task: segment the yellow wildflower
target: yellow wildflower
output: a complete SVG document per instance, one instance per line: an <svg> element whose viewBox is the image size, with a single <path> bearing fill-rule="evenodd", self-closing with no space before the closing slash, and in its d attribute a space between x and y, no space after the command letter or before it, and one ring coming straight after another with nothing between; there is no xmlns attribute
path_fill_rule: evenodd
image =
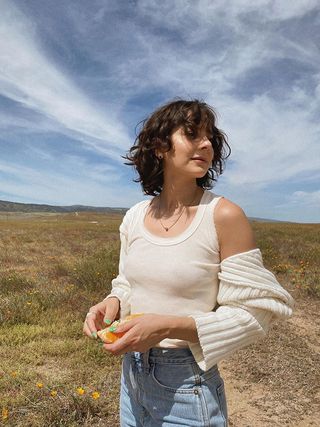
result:
<svg viewBox="0 0 320 427"><path fill-rule="evenodd" d="M57 395L57 391L56 390L52 390L50 393L51 396L54 397Z"/></svg>
<svg viewBox="0 0 320 427"><path fill-rule="evenodd" d="M77 389L77 393L80 395L82 395L86 392L85 391L82 387L78 387Z"/></svg>
<svg viewBox="0 0 320 427"><path fill-rule="evenodd" d="M100 393L96 391L97 392L93 392L92 394L92 398L96 400L97 399L100 397Z"/></svg>
<svg viewBox="0 0 320 427"><path fill-rule="evenodd" d="M12 371L11 374L12 377L17 377L18 373L17 371Z"/></svg>
<svg viewBox="0 0 320 427"><path fill-rule="evenodd" d="M43 388L43 383L39 382L37 382L36 385L38 388Z"/></svg>
<svg viewBox="0 0 320 427"><path fill-rule="evenodd" d="M8 418L9 412L7 408L3 408L2 411L2 420L7 420Z"/></svg>

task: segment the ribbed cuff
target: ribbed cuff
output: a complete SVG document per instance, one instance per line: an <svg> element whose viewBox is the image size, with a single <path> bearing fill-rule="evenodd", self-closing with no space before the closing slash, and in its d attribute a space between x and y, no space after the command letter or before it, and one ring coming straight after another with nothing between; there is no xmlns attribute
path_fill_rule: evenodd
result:
<svg viewBox="0 0 320 427"><path fill-rule="evenodd" d="M201 369L206 371L223 359L227 358L237 350L250 344L265 336L267 332L272 313L262 310L258 315L259 321L251 314L246 310L236 307L231 307L223 306L218 308L216 312L188 316L195 320L199 339L199 343L195 343L189 342L188 344L196 361Z"/></svg>

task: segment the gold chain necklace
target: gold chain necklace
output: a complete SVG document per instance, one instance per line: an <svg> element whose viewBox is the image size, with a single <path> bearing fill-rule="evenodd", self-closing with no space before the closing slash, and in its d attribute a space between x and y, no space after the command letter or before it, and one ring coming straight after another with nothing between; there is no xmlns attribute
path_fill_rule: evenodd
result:
<svg viewBox="0 0 320 427"><path fill-rule="evenodd" d="M174 223L170 226L168 227L164 226L164 225L161 220L160 215L159 217L160 223L165 230L166 232L176 224L182 215L184 211L186 208L186 206L184 206L181 213ZM159 209L161 201L161 194L159 197L158 216L159 215L160 209ZM196 195L189 206L196 200L197 196L198 195Z"/></svg>

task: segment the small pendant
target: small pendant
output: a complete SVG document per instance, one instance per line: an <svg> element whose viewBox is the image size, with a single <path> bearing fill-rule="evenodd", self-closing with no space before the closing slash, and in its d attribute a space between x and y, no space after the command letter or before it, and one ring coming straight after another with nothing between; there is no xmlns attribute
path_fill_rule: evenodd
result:
<svg viewBox="0 0 320 427"><path fill-rule="evenodd" d="M168 229L169 228L165 227L165 230L168 231Z"/></svg>

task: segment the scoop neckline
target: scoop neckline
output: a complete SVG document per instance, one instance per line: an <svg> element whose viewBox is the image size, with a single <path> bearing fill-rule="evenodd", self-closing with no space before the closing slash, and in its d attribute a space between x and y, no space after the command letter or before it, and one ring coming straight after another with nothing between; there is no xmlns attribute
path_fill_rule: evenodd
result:
<svg viewBox="0 0 320 427"><path fill-rule="evenodd" d="M167 245L180 242L188 238L196 229L200 223L203 215L205 206L206 206L205 202L208 195L208 190L204 189L202 196L198 205L196 213L193 218L191 222L188 226L183 232L176 236L170 237L161 237L156 235L152 233L145 227L144 222L147 210L150 205L152 199L147 200L142 210L140 217L140 228L141 232L146 239L153 243L158 244Z"/></svg>

